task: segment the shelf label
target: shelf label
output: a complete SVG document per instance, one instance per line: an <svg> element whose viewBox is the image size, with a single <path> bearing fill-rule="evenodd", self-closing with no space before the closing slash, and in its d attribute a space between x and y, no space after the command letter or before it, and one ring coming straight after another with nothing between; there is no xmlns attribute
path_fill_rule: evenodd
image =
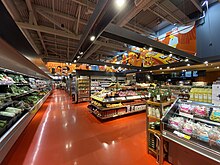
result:
<svg viewBox="0 0 220 165"><path fill-rule="evenodd" d="M188 140L192 139L191 138L191 137L180 132L176 131L172 132L179 137L184 138Z"/></svg>
<svg viewBox="0 0 220 165"><path fill-rule="evenodd" d="M192 119L193 119L193 115L192 114L188 114L183 112L179 112L179 115L185 117Z"/></svg>

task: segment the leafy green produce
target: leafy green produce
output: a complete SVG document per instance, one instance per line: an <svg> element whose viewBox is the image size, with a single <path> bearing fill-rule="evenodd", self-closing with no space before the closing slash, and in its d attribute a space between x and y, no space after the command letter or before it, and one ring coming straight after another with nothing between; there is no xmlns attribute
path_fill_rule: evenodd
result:
<svg viewBox="0 0 220 165"><path fill-rule="evenodd" d="M1 123L7 124L7 121L5 120L0 120L0 124Z"/></svg>
<svg viewBox="0 0 220 165"><path fill-rule="evenodd" d="M10 117L14 117L15 115L15 113L8 112L2 111L0 111L0 115Z"/></svg>
<svg viewBox="0 0 220 165"><path fill-rule="evenodd" d="M6 124L5 123L1 123L0 121L0 127L3 128Z"/></svg>

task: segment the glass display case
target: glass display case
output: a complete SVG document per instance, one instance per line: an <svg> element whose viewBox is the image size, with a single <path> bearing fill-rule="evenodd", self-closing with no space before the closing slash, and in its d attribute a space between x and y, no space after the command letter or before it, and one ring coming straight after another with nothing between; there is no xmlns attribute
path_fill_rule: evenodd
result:
<svg viewBox="0 0 220 165"><path fill-rule="evenodd" d="M216 106L212 104L192 101L186 100L177 99L171 107L165 114L162 119L163 125L163 129L162 134L164 138L176 143L208 158L220 163L220 106Z"/></svg>

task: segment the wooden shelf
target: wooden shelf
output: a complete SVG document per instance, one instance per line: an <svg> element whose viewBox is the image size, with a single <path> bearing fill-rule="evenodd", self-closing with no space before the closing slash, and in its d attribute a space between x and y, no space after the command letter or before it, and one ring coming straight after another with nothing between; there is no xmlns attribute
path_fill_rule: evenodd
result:
<svg viewBox="0 0 220 165"><path fill-rule="evenodd" d="M156 155L157 154L156 150L148 146L148 150L155 154Z"/></svg>
<svg viewBox="0 0 220 165"><path fill-rule="evenodd" d="M160 118L158 118L154 116L147 116L148 118L153 119L160 121Z"/></svg>
<svg viewBox="0 0 220 165"><path fill-rule="evenodd" d="M114 118L126 115L134 113L136 113L141 112L146 110L139 110L137 111L131 111L123 113L120 113L112 116L108 116L104 117L98 116L92 111L93 114L100 119L103 120Z"/></svg>
<svg viewBox="0 0 220 165"><path fill-rule="evenodd" d="M173 102L172 101L168 102L164 102L160 103L161 102L155 102L148 100L147 99L147 104L155 106L159 106L158 107L162 105L163 107L171 105Z"/></svg>
<svg viewBox="0 0 220 165"><path fill-rule="evenodd" d="M93 104L90 104L99 110L105 111L110 110L118 109L122 108L126 108L126 106L114 107L104 108L106 107L100 107Z"/></svg>

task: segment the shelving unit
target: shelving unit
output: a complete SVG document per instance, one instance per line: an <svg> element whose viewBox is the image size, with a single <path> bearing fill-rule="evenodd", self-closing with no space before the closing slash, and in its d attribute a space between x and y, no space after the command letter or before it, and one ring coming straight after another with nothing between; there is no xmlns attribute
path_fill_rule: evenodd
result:
<svg viewBox="0 0 220 165"><path fill-rule="evenodd" d="M88 76L79 76L81 77L77 77L77 102L91 101L90 100L90 77Z"/></svg>
<svg viewBox="0 0 220 165"><path fill-rule="evenodd" d="M162 125L160 121L163 115L163 111L165 107L169 106L173 103L171 102L162 102L164 103L154 102L149 100L145 103L147 104L146 113L146 123L147 129L146 127L147 141L147 153L150 153L157 157L157 162L161 165L163 164L163 141L162 134L161 129L162 131ZM149 125L153 125L151 126ZM154 123L151 123L152 122ZM153 126L154 125L154 128Z"/></svg>
<svg viewBox="0 0 220 165"><path fill-rule="evenodd" d="M92 100L90 105L87 107L89 108L91 113L92 113L97 117L102 120L113 118L121 116L139 112L145 111L146 107L146 105L145 103L148 98L147 96L125 96L119 97L119 96L103 99L96 97L92 96L94 97L91 97ZM107 107L112 104L117 104L120 106ZM102 106L97 106L92 102L96 102L100 104ZM136 101L136 100L140 100L141 101Z"/></svg>

